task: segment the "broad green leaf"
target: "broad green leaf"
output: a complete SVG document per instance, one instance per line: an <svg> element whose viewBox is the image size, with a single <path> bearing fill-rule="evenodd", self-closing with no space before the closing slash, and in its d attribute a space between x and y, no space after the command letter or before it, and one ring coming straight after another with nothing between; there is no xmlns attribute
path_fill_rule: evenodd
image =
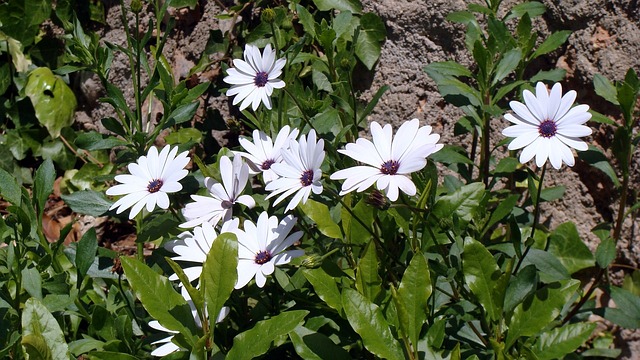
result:
<svg viewBox="0 0 640 360"><path fill-rule="evenodd" d="M454 61L445 61L441 62L433 62L428 65L423 70L429 74L433 72L439 73L443 75L448 75L458 77L471 77L472 75L471 71L467 68L460 64Z"/></svg>
<svg viewBox="0 0 640 360"><path fill-rule="evenodd" d="M186 122L191 120L195 114L199 106L199 102L194 102L192 103L184 104L180 106L170 113L167 119L169 120L164 124L164 128L170 127L181 123Z"/></svg>
<svg viewBox="0 0 640 360"><path fill-rule="evenodd" d="M74 120L74 114L77 103L74 93L62 79L54 75L49 68L43 67L32 70L29 75L25 87L25 93L30 99L34 107L37 119L46 128L53 139L59 137L62 129L71 125Z"/></svg>
<svg viewBox="0 0 640 360"><path fill-rule="evenodd" d="M522 266L533 264L539 271L540 280L544 283L552 283L561 280L565 280L570 278L570 274L558 258L549 252L538 249L531 248L529 252L523 261Z"/></svg>
<svg viewBox="0 0 640 360"><path fill-rule="evenodd" d="M336 34L336 39L342 38L349 41L352 39L355 28L359 25L359 18L353 16L351 12L347 11L343 11L336 15L331 26L334 30Z"/></svg>
<svg viewBox="0 0 640 360"><path fill-rule="evenodd" d="M612 285L609 289L611 297L617 306L604 308L604 318L628 329L640 329L640 296L634 294L624 289Z"/></svg>
<svg viewBox="0 0 640 360"><path fill-rule="evenodd" d="M609 160L605 154L598 148L592 145L589 145L589 149L585 151L578 152L578 157L587 163L603 172L613 182L616 187L620 187L620 183L618 177Z"/></svg>
<svg viewBox="0 0 640 360"><path fill-rule="evenodd" d="M522 268L516 275L508 285L505 293L504 306L504 312L509 313L537 289L538 281L537 271L534 265L529 265Z"/></svg>
<svg viewBox="0 0 640 360"><path fill-rule="evenodd" d="M304 318L309 312L305 310L296 310L281 313L269 319L257 322L254 327L235 336L233 340L233 345L226 357L226 360L247 359L252 359L266 353L271 347L272 342L282 336L285 336L301 324Z"/></svg>
<svg viewBox="0 0 640 360"><path fill-rule="evenodd" d="M20 187L16 181L15 177L4 170L5 169L0 168L0 196L13 205L20 206L21 202L21 192Z"/></svg>
<svg viewBox="0 0 640 360"><path fill-rule="evenodd" d="M538 47L534 53L531 58L534 59L540 56L551 52L555 50L567 41L572 32L573 31L567 30L561 30L553 33L546 38L542 44Z"/></svg>
<svg viewBox="0 0 640 360"><path fill-rule="evenodd" d="M102 216L107 212L113 203L106 199L103 193L92 190L84 190L80 191L77 191L68 195L62 195L61 197L66 204L75 212L92 216Z"/></svg>
<svg viewBox="0 0 640 360"><path fill-rule="evenodd" d="M25 351L28 355L29 359L46 360L53 360L51 352L43 336L30 334L28 335L23 335L21 343Z"/></svg>
<svg viewBox="0 0 640 360"><path fill-rule="evenodd" d="M340 312L342 308L341 297L340 292L333 277L329 275L321 268L315 269L304 269L303 274L313 287L317 295L332 308Z"/></svg>
<svg viewBox="0 0 640 360"><path fill-rule="evenodd" d="M372 239L366 246L356 268L356 287L359 292L366 297L369 301L374 302L381 289L382 281L378 273L378 262L379 262L376 251L376 247L374 242Z"/></svg>
<svg viewBox="0 0 640 360"><path fill-rule="evenodd" d="M214 241L208 254L202 270L201 279L201 284L207 309L211 319L215 319L232 292L236 283L237 278L238 250L238 245L235 235L230 233L222 233Z"/></svg>
<svg viewBox="0 0 640 360"><path fill-rule="evenodd" d="M505 199L501 201L493 212L492 212L490 217L486 224L485 223L483 234L488 230L494 225L507 216L512 212L516 204L519 196L514 194L509 196Z"/></svg>
<svg viewBox="0 0 640 360"><path fill-rule="evenodd" d="M192 329L195 329L195 322L189 306L184 298L176 292L167 277L158 274L146 265L135 259L122 256L120 259L126 276L137 297L150 315L158 321L163 326L170 330L177 331L186 336L188 341L193 342L194 338Z"/></svg>
<svg viewBox="0 0 640 360"><path fill-rule="evenodd" d="M22 285L25 290L33 297L39 300L42 300L42 279L40 273L37 268L31 267L26 267L21 270L22 280Z"/></svg>
<svg viewBox="0 0 640 360"><path fill-rule="evenodd" d="M194 9L198 2L197 0L170 0L170 3L169 1L171 7L179 8L188 7L192 9Z"/></svg>
<svg viewBox="0 0 640 360"><path fill-rule="evenodd" d="M451 145L447 144L441 149L437 152L429 156L435 162L447 164L455 164L457 163L471 165L473 163L466 154L464 149L456 145Z"/></svg>
<svg viewBox="0 0 640 360"><path fill-rule="evenodd" d="M361 336L364 345L370 352L379 357L392 360L405 358L399 342L393 336L387 322L378 306L369 301L357 291L348 288L343 290L342 295L342 306L349 322L354 330Z"/></svg>
<svg viewBox="0 0 640 360"><path fill-rule="evenodd" d="M495 260L489 251L480 243L469 238L465 240L464 251L462 255L462 263L465 280L471 291L478 299L480 303L488 315L491 320L500 320L502 313L502 307L504 299L504 292L498 291L498 282L502 274Z"/></svg>
<svg viewBox="0 0 640 360"><path fill-rule="evenodd" d="M47 0L23 0L19 1L12 1L0 3L0 17L1 21L0 30L10 37L11 37L22 43L26 47L32 45L36 39L38 33L39 25L50 17L51 9L51 2Z"/></svg>
<svg viewBox="0 0 640 360"><path fill-rule="evenodd" d="M184 127L186 128L181 128L176 131L172 132L165 137L165 141L169 144L175 144L179 145L186 144L190 142L198 143L202 142L203 135L201 130L195 128L189 127Z"/></svg>
<svg viewBox="0 0 640 360"><path fill-rule="evenodd" d="M572 274L582 269L594 266L594 259L593 255L587 246L581 239L575 224L571 222L560 224L549 237L549 252L557 257L570 274Z"/></svg>
<svg viewBox="0 0 640 360"><path fill-rule="evenodd" d="M316 225L321 233L328 237L336 239L342 239L342 234L340 228L337 224L331 217L327 205L321 203L310 199L305 203L300 205L299 207Z"/></svg>
<svg viewBox="0 0 640 360"><path fill-rule="evenodd" d="M45 160L38 169L35 174L34 183L34 198L33 196L34 206L40 215L41 215L44 209L46 201L53 190L53 186L56 176L56 172L51 160Z"/></svg>
<svg viewBox="0 0 640 360"><path fill-rule="evenodd" d="M581 283L577 280L570 279L550 284L540 289L528 299L516 307L508 323L509 328L505 343L508 350L520 337L526 337L536 335L547 326L559 315L562 308L571 298Z"/></svg>
<svg viewBox="0 0 640 360"><path fill-rule="evenodd" d="M542 70L538 71L535 75L530 78L530 83L535 83L541 81L559 82L563 80L566 74L566 69L557 68L550 70Z"/></svg>
<svg viewBox="0 0 640 360"><path fill-rule="evenodd" d="M359 35L356 41L355 52L356 55L369 70L372 70L380 56L381 50L381 43L386 39L386 29L382 20L375 14L371 13L367 13L361 16L360 23L361 26Z"/></svg>
<svg viewBox="0 0 640 360"><path fill-rule="evenodd" d="M417 346L420 333L423 324L426 320L427 314L428 299L432 292L432 287L429 269L426 259L422 253L416 253L412 259L404 273L403 277L397 292L399 298L407 312L408 318L408 323L403 326L411 343L415 346Z"/></svg>
<svg viewBox="0 0 640 360"><path fill-rule="evenodd" d="M325 335L308 329L308 328L301 326L297 326L289 335L297 354L303 359L318 360L330 359L341 360L347 360L352 358L347 351L333 342L330 338Z"/></svg>
<svg viewBox="0 0 640 360"><path fill-rule="evenodd" d="M315 22L311 13L304 7L296 3L296 11L298 14L299 20L303 27L304 31L308 34L314 39L316 35L315 28Z"/></svg>
<svg viewBox="0 0 640 360"><path fill-rule="evenodd" d="M566 355L572 353L582 345L586 343L596 326L596 323L576 323L574 324L568 324L558 328L542 333L533 346L532 349L539 360L546 360L561 359Z"/></svg>
<svg viewBox="0 0 640 360"><path fill-rule="evenodd" d="M324 73L319 71L313 70L312 73L312 80L316 87L320 90L325 91L331 93L333 92L333 88L329 79Z"/></svg>
<svg viewBox="0 0 640 360"><path fill-rule="evenodd" d="M111 136L107 136L106 138L101 134L94 131L92 132L84 132L78 135L74 142L77 147L82 149L91 151L95 150L99 150L112 149L118 146L123 146L127 145L127 142L121 139Z"/></svg>
<svg viewBox="0 0 640 360"><path fill-rule="evenodd" d="M512 8L504 19L504 22L514 18L520 18L526 14L528 14L530 18L533 18L542 15L546 11L546 7L542 3L536 1L526 2L517 5Z"/></svg>
<svg viewBox="0 0 640 360"><path fill-rule="evenodd" d="M469 23L476 22L477 22L476 18L474 14L468 11L456 11L449 13L445 18L449 21L460 23L465 25Z"/></svg>
<svg viewBox="0 0 640 360"><path fill-rule="evenodd" d="M313 2L320 11L327 11L335 9L341 11L349 11L354 14L360 14L362 10L362 6L358 0L313 0Z"/></svg>
<svg viewBox="0 0 640 360"><path fill-rule="evenodd" d="M71 355L63 333L58 323L54 317L40 301L34 298L30 298L25 303L21 321L23 340L23 345L32 346L41 354L43 359L47 358L46 354L49 354L50 359L69 359ZM43 350L42 340L44 341L47 350ZM43 355L41 351L46 352Z"/></svg>
<svg viewBox="0 0 640 360"><path fill-rule="evenodd" d="M513 71L514 71L520 62L522 57L522 53L519 48L515 48L506 52L498 64L495 71L494 77L492 81L492 85L494 85L501 81Z"/></svg>
<svg viewBox="0 0 640 360"><path fill-rule="evenodd" d="M95 360L137 360L138 358L134 356L124 353L109 351L93 351L88 354L90 359Z"/></svg>
<svg viewBox="0 0 640 360"><path fill-rule="evenodd" d="M605 99L610 102L616 105L620 105L617 98L617 92L616 88L613 83L612 83L605 77L600 74L595 74L593 80L594 87L597 94Z"/></svg>
<svg viewBox="0 0 640 360"><path fill-rule="evenodd" d="M91 228L84 234L78 243L75 259L75 263L79 278L78 285L79 287L84 277L94 261L98 247L98 243L95 228Z"/></svg>
<svg viewBox="0 0 640 360"><path fill-rule="evenodd" d="M359 219L370 229L373 222L373 208L365 203L364 200L361 200L350 210L355 214L356 218L347 210L343 208L341 216L342 220L341 222L346 238L344 242L354 244L361 244L363 245L369 242L371 238L371 233L356 219ZM347 200L344 201L348 204Z"/></svg>
<svg viewBox="0 0 640 360"><path fill-rule="evenodd" d="M455 213L460 218L466 221L471 221L476 212L480 206L480 201L485 193L485 189L483 183L473 183L463 186L452 194L443 196L438 199L434 205L433 212L439 219L450 218L451 214Z"/></svg>

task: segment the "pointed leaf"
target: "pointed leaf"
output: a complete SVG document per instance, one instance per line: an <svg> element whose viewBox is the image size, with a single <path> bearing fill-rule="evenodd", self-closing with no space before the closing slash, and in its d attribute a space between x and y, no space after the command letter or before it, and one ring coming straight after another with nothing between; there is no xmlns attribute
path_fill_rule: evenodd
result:
<svg viewBox="0 0 640 360"><path fill-rule="evenodd" d="M485 193L485 189L483 183L473 183L471 184L465 185L452 194L440 197L436 202L433 209L433 213L440 218L449 218L453 212L460 218L466 221L471 221L476 212L480 206L480 201Z"/></svg>
<svg viewBox="0 0 640 360"><path fill-rule="evenodd" d="M297 354L303 359L318 360L330 359L335 360L348 360L352 358L347 351L333 342L330 338L323 334L310 330L307 328L299 325L296 329L288 334L293 344Z"/></svg>
<svg viewBox="0 0 640 360"><path fill-rule="evenodd" d="M380 56L382 43L386 37L386 29L380 17L372 13L367 13L361 16L360 22L361 26L359 35L356 42L355 53L356 55L369 70L372 70Z"/></svg>
<svg viewBox="0 0 640 360"><path fill-rule="evenodd" d="M560 224L551 235L549 239L549 252L557 257L557 258L568 271L570 275L582 269L594 266L594 259L593 255L581 238L575 225L571 222Z"/></svg>
<svg viewBox="0 0 640 360"><path fill-rule="evenodd" d="M399 342L393 336L387 322L378 306L369 301L357 291L350 289L344 289L342 293L342 304L349 322L353 328L362 338L364 345L370 352L379 357L392 360L405 358Z"/></svg>
<svg viewBox="0 0 640 360"><path fill-rule="evenodd" d="M304 269L303 274L313 287L317 295L332 308L340 312L342 308L341 300L341 296L334 278L329 275L321 268L315 269Z"/></svg>
<svg viewBox="0 0 640 360"><path fill-rule="evenodd" d="M611 238L607 238L602 241L598 246L595 257L596 257L596 261L599 267L604 269L610 265L613 261L617 255L617 251L615 241Z"/></svg>
<svg viewBox="0 0 640 360"><path fill-rule="evenodd" d="M36 172L34 180L34 206L37 210L40 216L44 210L46 201L53 190L53 186L56 176L56 172L51 160L47 158L40 166Z"/></svg>
<svg viewBox="0 0 640 360"><path fill-rule="evenodd" d="M204 297L210 319L214 319L220 311L232 292L236 283L237 277L238 251L236 236L231 233L222 233L214 241L203 266L201 278L201 284Z"/></svg>
<svg viewBox="0 0 640 360"><path fill-rule="evenodd" d="M51 138L58 138L62 129L71 125L74 120L75 110L77 103L74 93L62 79L54 75L49 68L43 67L35 69L30 73L24 90L26 95L30 98L35 110L36 116L41 125L45 126L50 134Z"/></svg>
<svg viewBox="0 0 640 360"><path fill-rule="evenodd" d="M546 360L561 359L566 355L572 353L587 341L597 324L591 323L576 323L574 324L568 324L563 326L541 334L532 349L539 360Z"/></svg>
<svg viewBox="0 0 640 360"><path fill-rule="evenodd" d="M563 30L550 34L545 40L536 50L532 56L532 60L542 55L546 54L555 50L567 41L568 37L571 35L572 31L568 30Z"/></svg>
<svg viewBox="0 0 640 360"><path fill-rule="evenodd" d="M310 199L305 203L300 205L299 207L316 225L321 233L331 238L338 239L342 239L342 234L339 227L336 222L332 220L327 205L318 202Z"/></svg>
<svg viewBox="0 0 640 360"><path fill-rule="evenodd" d="M597 94L605 99L610 102L616 105L620 105L617 98L617 92L616 88L613 83L612 83L605 77L600 74L595 74L593 80L594 87Z"/></svg>
<svg viewBox="0 0 640 360"><path fill-rule="evenodd" d="M492 85L494 85L501 81L513 71L514 71L520 62L522 57L522 53L519 48L515 48L505 53L503 57L498 64L495 71L494 77L492 81Z"/></svg>
<svg viewBox="0 0 640 360"><path fill-rule="evenodd" d="M255 326L249 330L243 332L234 337L233 345L226 357L226 360L247 359L253 359L267 352L270 348L272 343L281 336L285 336L296 328L302 322L304 318L309 312L305 310L296 310L282 313L269 319L257 322Z"/></svg>
<svg viewBox="0 0 640 360"><path fill-rule="evenodd" d="M77 283L79 288L81 284L82 280L87 273L94 261L98 247L98 243L95 228L90 228L81 238L77 245L77 250L75 258L75 263L79 278L80 279Z"/></svg>
<svg viewBox="0 0 640 360"><path fill-rule="evenodd" d="M40 301L34 298L31 298L26 301L21 320L23 339L23 344L28 348L36 349L46 360L48 354L50 359L69 359L71 355L63 333L58 323L54 317ZM46 348L42 347L46 344Z"/></svg>
<svg viewBox="0 0 640 360"><path fill-rule="evenodd" d="M406 330L407 336L410 340L413 346L417 346L420 333L423 324L426 320L427 316L428 299L432 292L432 287L429 269L426 259L422 253L416 253L412 259L403 276L397 292L400 300L403 304L407 312L408 318L408 323L403 326Z"/></svg>
<svg viewBox="0 0 640 360"><path fill-rule="evenodd" d="M468 238L465 242L464 251L462 258L463 271L466 283L469 287L471 291L478 299L480 303L492 320L497 320L501 318L502 312L502 307L504 296L504 292L500 293L496 288L502 273L491 253L480 243L472 239Z"/></svg>
<svg viewBox="0 0 640 360"><path fill-rule="evenodd" d="M0 196L13 205L20 206L21 202L21 192L20 187L16 181L15 177L4 170L5 169L0 168Z"/></svg>
<svg viewBox="0 0 640 360"><path fill-rule="evenodd" d="M376 246L372 239L366 247L356 269L356 289L370 301L374 302L381 289L382 280L378 273L378 258L376 252Z"/></svg>

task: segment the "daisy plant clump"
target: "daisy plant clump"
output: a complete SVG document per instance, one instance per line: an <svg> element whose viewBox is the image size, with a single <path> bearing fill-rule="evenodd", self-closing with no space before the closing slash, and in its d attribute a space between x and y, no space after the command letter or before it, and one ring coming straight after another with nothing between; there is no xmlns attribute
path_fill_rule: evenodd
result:
<svg viewBox="0 0 640 360"><path fill-rule="evenodd" d="M283 162L279 163L274 163L271 168L279 178L268 183L265 188L270 194L266 197L267 199L278 196L273 204L274 206L278 204L288 197L294 195L286 207L285 211L289 211L293 209L300 203L305 204L311 193L318 194L322 193L323 187L321 181L322 172L320 168L325 156L323 139L317 139L315 130L311 130L307 136L302 135L298 141L291 140L288 148L281 152Z"/></svg>
<svg viewBox="0 0 640 360"><path fill-rule="evenodd" d="M365 165L359 165L333 173L330 178L339 180L344 179L340 195L344 195L352 191L362 192L375 184L378 190L384 191L388 198L392 201L397 201L400 190L410 196L416 195L416 187L411 178L410 174L424 168L427 164L427 157L441 149L443 145L438 143L439 135L431 133L432 128L428 126L419 127L419 119L413 119L402 124L394 137L390 123L382 127L375 121L370 124L372 140L361 138L357 139L355 143L350 143L338 152L348 156Z"/></svg>
<svg viewBox="0 0 640 360"><path fill-rule="evenodd" d="M579 105L572 107L577 95L576 91L572 90L563 95L561 83L555 83L549 92L544 82L537 82L535 95L527 89L523 91L524 104L518 101L511 101L509 104L514 113L505 114L504 118L514 124L501 132L506 136L514 138L508 145L509 150L523 149L519 158L520 162L524 164L535 157L537 167L542 167L548 160L555 169L560 169L563 162L569 166L574 166L575 160L571 148L582 151L587 150L588 145L579 138L592 134L592 129L584 125L591 117L588 105Z"/></svg>
<svg viewBox="0 0 640 360"><path fill-rule="evenodd" d="M200 225L206 222L216 225L221 221L225 222L232 218L233 206L237 203L242 204L249 208L255 207L255 201L250 195L241 195L247 184L249 177L249 167L240 156L235 156L232 162L227 156L220 157L220 171L222 183L219 182L209 177L205 178L204 184L210 196L192 195L194 202L187 204L183 210L183 215L188 220L179 226L188 228Z"/></svg>
<svg viewBox="0 0 640 360"><path fill-rule="evenodd" d="M274 141L264 132L257 130L253 130L253 141L243 137L239 137L239 143L246 152L236 151L234 155L244 157L248 162L253 174L262 173L263 181L266 184L278 178L278 175L270 168L273 164L283 162L282 151L288 149L291 140L295 140L299 132L299 129L291 129L289 125L284 125L278 133Z"/></svg>
<svg viewBox="0 0 640 360"><path fill-rule="evenodd" d="M145 206L149 213L157 206L167 210L170 204L168 194L178 192L183 188L179 181L189 174L185 167L190 162L187 151L177 154L178 148L167 145L159 152L154 146L150 147L147 155L143 155L134 163L128 165L129 174L116 175L115 180L120 183L106 190L106 195L126 195L111 205L110 210L116 209L118 214L130 208L129 218L133 219Z"/></svg>
<svg viewBox="0 0 640 360"><path fill-rule="evenodd" d="M226 92L227 96L234 96L233 105L240 104L240 110L243 110L250 105L255 112L262 102L267 109L272 109L270 97L274 89L279 89L285 87L285 82L278 78L281 74L286 61L284 58L276 59L276 51L268 43L261 54L257 46L247 44L243 54L244 60L238 59L233 60L234 67L227 70L227 76L222 80L231 85L231 88Z"/></svg>

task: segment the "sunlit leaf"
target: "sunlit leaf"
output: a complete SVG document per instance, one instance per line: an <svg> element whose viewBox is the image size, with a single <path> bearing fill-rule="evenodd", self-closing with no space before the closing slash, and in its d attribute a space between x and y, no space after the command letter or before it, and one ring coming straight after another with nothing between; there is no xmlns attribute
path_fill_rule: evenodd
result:
<svg viewBox="0 0 640 360"><path fill-rule="evenodd" d="M25 303L21 321L23 338L22 343L27 348L31 347L33 351L39 354L41 359L70 359L70 352L62 331L58 323L54 317L40 301L34 298L30 298ZM32 358L39 358L37 357L32 354Z"/></svg>
<svg viewBox="0 0 640 360"><path fill-rule="evenodd" d="M29 75L25 88L25 94L30 98L35 110L36 116L41 125L46 127L51 137L55 139L60 136L61 129L69 126L73 123L77 102L74 93L62 79L54 75L49 68L43 67L34 69Z"/></svg>

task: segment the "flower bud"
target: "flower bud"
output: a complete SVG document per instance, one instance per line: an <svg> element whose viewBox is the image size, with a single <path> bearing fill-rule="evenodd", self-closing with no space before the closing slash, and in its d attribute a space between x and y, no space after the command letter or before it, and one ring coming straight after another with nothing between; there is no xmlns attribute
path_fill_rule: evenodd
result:
<svg viewBox="0 0 640 360"><path fill-rule="evenodd" d="M307 256L302 260L301 265L302 266L308 268L317 268L321 266L323 260L322 256L316 254L312 254L312 255Z"/></svg>
<svg viewBox="0 0 640 360"><path fill-rule="evenodd" d="M274 10L270 8L267 8L263 10L261 14L261 20L266 23L268 23L270 24L274 22L276 17L276 14Z"/></svg>
<svg viewBox="0 0 640 360"><path fill-rule="evenodd" d="M137 14L141 12L142 8L142 4L141 0L132 0L130 8L132 12Z"/></svg>
<svg viewBox="0 0 640 360"><path fill-rule="evenodd" d="M366 203L378 209L383 210L387 210L390 206L390 204L386 197L379 191L375 189L374 189L365 200Z"/></svg>

